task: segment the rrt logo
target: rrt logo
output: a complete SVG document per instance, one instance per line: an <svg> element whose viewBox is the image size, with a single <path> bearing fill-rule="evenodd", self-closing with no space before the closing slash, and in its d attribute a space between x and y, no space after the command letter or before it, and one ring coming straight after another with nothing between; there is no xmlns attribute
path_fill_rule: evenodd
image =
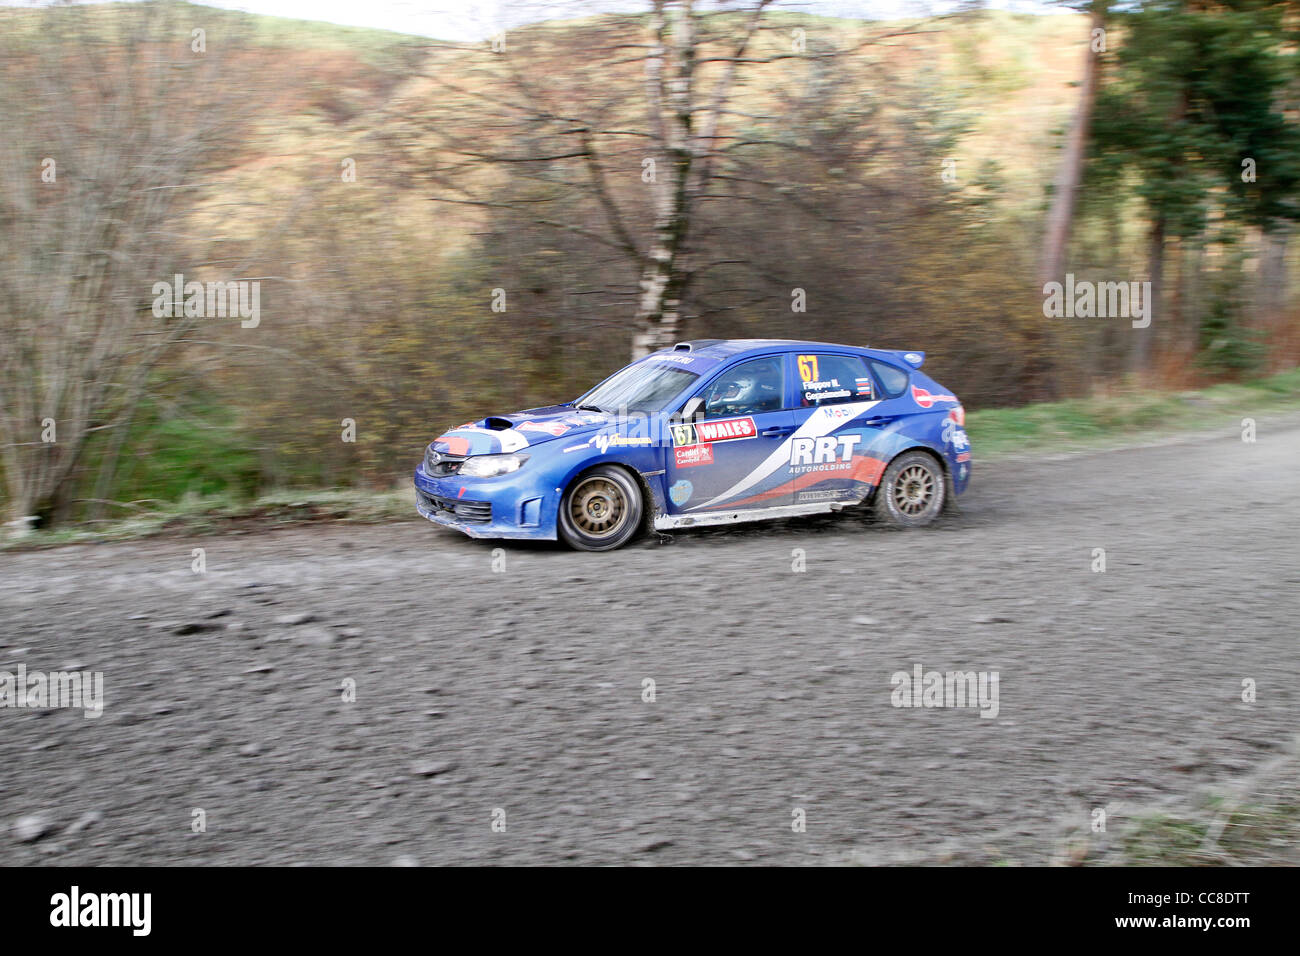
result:
<svg viewBox="0 0 1300 956"><path fill-rule="evenodd" d="M792 440L790 466L822 464L851 461L854 447L863 437L854 433L841 436L826 436L814 438L796 438Z"/></svg>

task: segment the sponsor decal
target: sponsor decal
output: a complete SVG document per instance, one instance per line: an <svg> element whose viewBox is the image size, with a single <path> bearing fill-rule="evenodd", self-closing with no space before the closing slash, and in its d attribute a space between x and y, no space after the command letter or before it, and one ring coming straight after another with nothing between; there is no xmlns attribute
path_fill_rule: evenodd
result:
<svg viewBox="0 0 1300 956"><path fill-rule="evenodd" d="M870 377L857 377L855 380L857 391L857 395L870 397L873 393L873 385Z"/></svg>
<svg viewBox="0 0 1300 956"><path fill-rule="evenodd" d="M684 504L690 497L693 491L693 486L691 482L686 480L679 480L670 487L669 492L669 497L674 504L680 506Z"/></svg>
<svg viewBox="0 0 1300 956"><path fill-rule="evenodd" d="M591 446L591 442L589 439L588 441L566 447L561 452L565 454L589 448Z"/></svg>
<svg viewBox="0 0 1300 956"><path fill-rule="evenodd" d="M492 433L500 443L501 452L506 453L513 452L529 446L529 442L527 436L514 429L504 429Z"/></svg>
<svg viewBox="0 0 1300 956"><path fill-rule="evenodd" d="M859 434L848 434L841 436L828 436L801 438L791 440L789 468L790 473L795 474L816 471L834 471L851 468L854 446L863 439Z"/></svg>
<svg viewBox="0 0 1300 956"><path fill-rule="evenodd" d="M693 445L698 443L696 436L694 424L684 423L682 424L674 424L670 426L671 433L674 445L681 446Z"/></svg>
<svg viewBox="0 0 1300 956"><path fill-rule="evenodd" d="M671 431L674 446L689 446L734 440L749 439L757 436L757 429L752 417L743 417L693 423L672 424Z"/></svg>
<svg viewBox="0 0 1300 956"><path fill-rule="evenodd" d="M594 444L604 454L610 447L648 446L652 444L652 439L647 436L632 436L599 434L590 439L589 444Z"/></svg>
<svg viewBox="0 0 1300 956"><path fill-rule="evenodd" d="M751 506L781 498L792 499L799 503L805 499L797 497L805 490L816 489L830 478L869 486L878 484L885 469L887 462L865 455L855 455L851 463L814 466L814 470L799 474L776 486L745 498L723 502L712 501L698 507L707 508L732 508ZM858 500L863 493L861 488L851 485L843 490L843 500ZM835 469L834 475L823 474L818 469Z"/></svg>
<svg viewBox="0 0 1300 956"><path fill-rule="evenodd" d="M556 437L562 436L569 430L568 426L560 422L556 422L542 423L529 421L518 426L518 430L523 431L535 431L544 432Z"/></svg>
<svg viewBox="0 0 1300 956"><path fill-rule="evenodd" d="M801 491L796 494L796 501L799 503L822 501L837 500L845 496L848 492L844 489L833 489L831 490L821 490Z"/></svg>
<svg viewBox="0 0 1300 956"><path fill-rule="evenodd" d="M967 433L950 417L944 420L941 432L944 443L950 444L958 451L969 449L970 444Z"/></svg>
<svg viewBox="0 0 1300 956"><path fill-rule="evenodd" d="M694 363L695 360L693 356L680 354L663 354L651 356L653 360L661 362L666 362L688 366Z"/></svg>
<svg viewBox="0 0 1300 956"><path fill-rule="evenodd" d="M446 453L455 456L464 456L468 455L470 446L469 439L462 436L458 436L446 435L436 440L435 445L441 444L446 446Z"/></svg>
<svg viewBox="0 0 1300 956"><path fill-rule="evenodd" d="M969 451L957 453L956 460L960 463L969 462L971 459L971 454Z"/></svg>
<svg viewBox="0 0 1300 956"><path fill-rule="evenodd" d="M957 423L958 426L964 427L965 419L964 407L960 405L950 410L949 414L949 418Z"/></svg>
<svg viewBox="0 0 1300 956"><path fill-rule="evenodd" d="M944 394L933 394L922 388L912 384L911 388L913 400L921 407L928 409L936 402L956 402L959 400L955 396Z"/></svg>
<svg viewBox="0 0 1300 956"><path fill-rule="evenodd" d="M679 468L692 467L702 465L710 465L714 462L712 446L708 444L696 444L682 447L678 447L674 449L675 466Z"/></svg>
<svg viewBox="0 0 1300 956"><path fill-rule="evenodd" d="M512 428L496 430L473 425L456 429L457 431L488 435L499 444L499 451L507 453L528 447L529 443L527 436ZM468 452L457 452L453 451L452 454L464 454ZM445 437L438 441L450 440Z"/></svg>

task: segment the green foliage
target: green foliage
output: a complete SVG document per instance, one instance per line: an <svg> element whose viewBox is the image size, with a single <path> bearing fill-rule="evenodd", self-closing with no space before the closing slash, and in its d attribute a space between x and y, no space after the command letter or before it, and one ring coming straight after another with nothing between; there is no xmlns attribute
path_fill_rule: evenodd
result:
<svg viewBox="0 0 1300 956"><path fill-rule="evenodd" d="M967 417L967 428L976 457L994 457L1039 452L1101 447L1142 434L1158 435L1190 429L1237 426L1242 417L1255 417L1300 409L1300 368L1244 384L1223 384L1192 392L1163 392L1146 389L1121 392L1108 396L1011 408L970 411Z"/></svg>
<svg viewBox="0 0 1300 956"><path fill-rule="evenodd" d="M1242 315L1242 301L1241 290L1246 284L1239 258L1228 267L1220 269L1214 276L1208 304L1199 324L1198 350L1196 360L1197 366L1214 375L1238 375L1252 372L1259 368L1265 357L1266 351L1259 332L1248 325Z"/></svg>
<svg viewBox="0 0 1300 956"><path fill-rule="evenodd" d="M1278 5L1250 3L1208 10L1180 0L1154 0L1116 12L1123 40L1103 58L1107 83L1100 89L1093 123L1090 180L1093 186L1114 189L1129 181L1153 213L1167 220L1170 235L1193 236L1205 229L1212 194L1223 194L1234 218L1263 227L1276 219L1300 217L1300 129L1282 112L1296 53L1286 45ZM1253 174L1243 175L1246 160L1253 162ZM1137 180L1126 180L1125 173L1136 170Z"/></svg>
<svg viewBox="0 0 1300 956"><path fill-rule="evenodd" d="M144 400L124 442L127 452L119 464L112 497L120 502L155 498L174 502L192 494L202 497L226 493L238 499L252 497L258 490L260 476L256 454L248 448L248 439L231 410L222 406L210 390L165 405L160 397Z"/></svg>
<svg viewBox="0 0 1300 956"><path fill-rule="evenodd" d="M1198 814L1151 813L1140 817L1124 830L1115 863L1128 866L1158 866L1297 865L1295 848L1300 842L1300 806L1285 801L1230 809L1221 801L1214 801Z"/></svg>

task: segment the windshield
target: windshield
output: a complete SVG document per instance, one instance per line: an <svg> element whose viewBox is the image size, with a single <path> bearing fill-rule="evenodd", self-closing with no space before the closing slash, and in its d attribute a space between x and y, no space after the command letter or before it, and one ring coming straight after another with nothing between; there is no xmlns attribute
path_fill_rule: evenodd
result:
<svg viewBox="0 0 1300 956"><path fill-rule="evenodd" d="M657 412L700 376L676 367L654 362L641 362L625 368L576 401L575 405L596 407L603 411L616 412L620 411Z"/></svg>

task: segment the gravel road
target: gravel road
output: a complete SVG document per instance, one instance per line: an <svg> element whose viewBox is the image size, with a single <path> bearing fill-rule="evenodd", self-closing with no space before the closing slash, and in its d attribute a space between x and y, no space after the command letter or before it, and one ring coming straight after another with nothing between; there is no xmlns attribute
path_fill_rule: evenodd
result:
<svg viewBox="0 0 1300 956"><path fill-rule="evenodd" d="M890 532L855 514L684 534L606 555L572 553L551 545L476 542L417 519L378 527L332 524L192 539L175 537L0 554L0 670L103 672L105 709L97 719L72 709L0 709L0 864L613 864L1051 861L1097 806L1122 815L1235 779L1288 746L1300 716L1300 479L1300 429L1292 422L1244 444L1237 433L1065 458L979 464L962 512L923 532ZM892 673L922 670L998 672L997 717L973 707L893 707ZM1257 700L1242 702L1243 679L1256 681ZM206 574L192 571L193 549L203 548Z"/></svg>

